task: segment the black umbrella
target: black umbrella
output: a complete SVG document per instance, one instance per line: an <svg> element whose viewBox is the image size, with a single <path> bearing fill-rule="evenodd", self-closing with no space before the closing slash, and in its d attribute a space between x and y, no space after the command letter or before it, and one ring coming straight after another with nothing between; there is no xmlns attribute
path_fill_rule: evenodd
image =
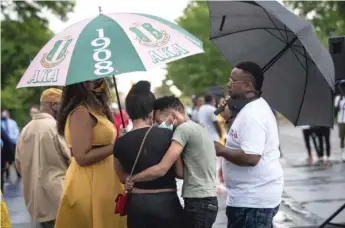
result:
<svg viewBox="0 0 345 228"><path fill-rule="evenodd" d="M333 126L333 101L334 79L334 65L330 55L317 38L311 25L307 21L296 16L279 3L274 1L208 1L211 26L211 34L210 38L232 66L243 61L252 61L260 65L265 73L265 77L262 95L272 107L281 113L289 120L296 125Z"/></svg>

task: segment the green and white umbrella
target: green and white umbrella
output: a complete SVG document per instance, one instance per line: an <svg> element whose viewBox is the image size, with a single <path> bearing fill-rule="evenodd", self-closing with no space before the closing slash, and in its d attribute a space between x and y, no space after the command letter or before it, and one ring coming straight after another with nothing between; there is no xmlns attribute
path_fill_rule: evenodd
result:
<svg viewBox="0 0 345 228"><path fill-rule="evenodd" d="M18 84L17 88L27 87L48 86L62 86L90 80L132 72L148 70L162 64L168 63L182 58L203 52L202 42L197 38L182 28L173 23L158 17L150 15L131 13L114 13L112 14L101 14L95 17L86 19L70 26L50 40L41 50L33 60Z"/></svg>

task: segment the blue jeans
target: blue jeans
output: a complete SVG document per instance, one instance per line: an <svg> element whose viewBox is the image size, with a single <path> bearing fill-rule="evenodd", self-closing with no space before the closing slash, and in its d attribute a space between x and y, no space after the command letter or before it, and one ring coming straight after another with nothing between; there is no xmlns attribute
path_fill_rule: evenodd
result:
<svg viewBox="0 0 345 228"><path fill-rule="evenodd" d="M226 209L226 214L228 218L228 223L227 228L273 228L273 218L277 213L279 209L279 205L275 208L251 208L233 207L229 207L229 205Z"/></svg>

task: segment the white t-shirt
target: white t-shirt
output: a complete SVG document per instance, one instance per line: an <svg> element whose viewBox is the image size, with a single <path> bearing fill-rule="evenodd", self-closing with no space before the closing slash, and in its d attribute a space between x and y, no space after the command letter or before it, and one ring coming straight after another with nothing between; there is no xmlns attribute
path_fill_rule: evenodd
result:
<svg viewBox="0 0 345 228"><path fill-rule="evenodd" d="M226 147L232 149L241 149L244 153L251 154L261 155L259 163L254 167L246 167L238 166L224 159L223 162L223 173L227 191L227 205L234 207L265 208L274 208L280 204L284 186L283 171L279 159L280 158L278 129L276 119L270 107L262 97L246 105L240 112L234 121L228 134L227 139Z"/></svg>
<svg viewBox="0 0 345 228"><path fill-rule="evenodd" d="M214 112L216 109L214 106L207 104L200 106L198 117L199 117L199 123L205 126L211 139L214 141L219 142L220 140L219 134L218 134L215 126L214 123L215 122L218 120L216 114L215 116Z"/></svg>
<svg viewBox="0 0 345 228"><path fill-rule="evenodd" d="M340 123L345 123L345 98L344 98L340 100L341 97L340 96L336 96L334 105L339 108L339 109L337 117L337 122Z"/></svg>
<svg viewBox="0 0 345 228"><path fill-rule="evenodd" d="M198 108L194 108L192 112L191 118L194 122L199 123L199 109Z"/></svg>

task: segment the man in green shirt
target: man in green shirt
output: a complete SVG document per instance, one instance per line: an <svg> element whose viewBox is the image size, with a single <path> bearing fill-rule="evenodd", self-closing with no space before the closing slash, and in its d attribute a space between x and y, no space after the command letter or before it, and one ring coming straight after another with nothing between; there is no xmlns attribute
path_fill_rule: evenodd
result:
<svg viewBox="0 0 345 228"><path fill-rule="evenodd" d="M166 96L156 100L154 107L154 117L156 124L160 127L171 129L176 128L174 132L171 145L167 152L160 163L145 170L133 176L129 182L150 181L165 175L167 171L171 168L181 155L184 164L183 177L184 181L182 191L182 196L185 202L184 213L184 227L189 228L211 228L216 219L218 208L218 204L216 192L216 155L214 143L209 137L206 128L190 120L186 114L184 107L180 100L173 96Z"/></svg>

